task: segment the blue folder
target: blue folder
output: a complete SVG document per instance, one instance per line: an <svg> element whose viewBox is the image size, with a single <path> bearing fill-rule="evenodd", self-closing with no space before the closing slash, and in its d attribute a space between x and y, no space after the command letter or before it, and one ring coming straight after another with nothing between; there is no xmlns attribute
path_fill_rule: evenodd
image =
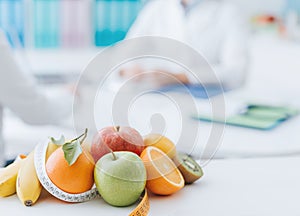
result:
<svg viewBox="0 0 300 216"><path fill-rule="evenodd" d="M161 88L157 91L166 92L176 92L190 94L196 98L208 99L209 98L224 93L225 90L220 86L215 85L211 85L205 86L197 84L184 85L180 85L176 84L177 85L169 85Z"/></svg>

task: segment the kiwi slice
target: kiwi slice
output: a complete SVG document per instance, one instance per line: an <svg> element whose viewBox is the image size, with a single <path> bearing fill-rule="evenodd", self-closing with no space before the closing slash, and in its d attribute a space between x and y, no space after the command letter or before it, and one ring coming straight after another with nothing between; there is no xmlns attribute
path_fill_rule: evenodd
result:
<svg viewBox="0 0 300 216"><path fill-rule="evenodd" d="M174 162L182 174L184 178L186 184L191 184L202 177L203 176L203 172L201 167L200 166L193 158L188 155L184 153L177 153L176 157L172 160L174 160Z"/></svg>

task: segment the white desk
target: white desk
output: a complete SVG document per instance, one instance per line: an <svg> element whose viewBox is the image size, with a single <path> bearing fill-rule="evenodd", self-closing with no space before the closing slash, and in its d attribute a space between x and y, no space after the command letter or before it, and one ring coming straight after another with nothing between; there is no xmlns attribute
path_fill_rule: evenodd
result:
<svg viewBox="0 0 300 216"><path fill-rule="evenodd" d="M300 128L300 117L299 115L282 123L275 128L267 131L243 128L232 126L226 126L221 146L217 154L221 157L255 157L276 156L300 154L300 146L299 142L300 138L300 134L297 132L297 128ZM225 95L225 100L228 108L232 103L245 104L253 101L258 103L267 104L289 105L294 107L300 109L300 103L295 100L287 100L282 95L274 96L274 94L268 92L260 93L254 92L249 89L245 89Z"/></svg>
<svg viewBox="0 0 300 216"><path fill-rule="evenodd" d="M300 115L293 119L289 120L271 131L261 131L257 130L230 126L226 126L224 132L219 149L216 155L219 158L249 157L278 156L296 154L300 154L300 147L299 143L300 137L298 130L300 127ZM160 113L165 120L166 127L165 128L166 135L176 143L181 134L181 120L186 121L185 126L189 128L185 131L189 132L191 128L199 126L199 136L198 145L194 152L197 157L206 144L211 131L211 124L206 122L200 122L189 118L190 113L182 113L184 118L180 119L181 114L177 112L176 107L164 99L155 95L148 95L138 100L131 110L128 115L132 126L140 131L143 136L151 131L151 118L153 114ZM11 116L7 116L4 120L4 133L6 140L6 154L7 158L11 158L20 153L30 152L38 142L45 139L50 136L58 137L62 134L70 138L75 136L72 128L49 126L29 126L25 124L18 119ZM107 95L105 100L100 100L101 103L97 106L99 111L95 114L99 128L112 124L111 117L108 113L111 112L109 97ZM243 98L244 93L239 95L237 91L230 99L228 94L228 101L235 100L246 100L251 97L244 96ZM187 147L189 138L186 133ZM180 148L184 150L184 146L181 145Z"/></svg>
<svg viewBox="0 0 300 216"><path fill-rule="evenodd" d="M300 44L269 37L254 37L251 43L250 51L251 55L251 62L249 74L245 88L236 92L231 93L226 96L227 103L230 107L232 101L256 101L285 103L300 107L300 90L299 86L300 74L300 67L298 59L300 55ZM281 155L300 153L300 134L297 129L300 128L300 118L299 116L270 131L262 131L233 127L226 127L221 146L216 156L219 157L249 157ZM7 154L10 156L16 154L16 150L23 151L33 148L37 141L49 136L58 136L62 133L72 134L72 129L49 127L45 126L40 128L26 125L18 120L5 118L4 136L7 138ZM144 135L151 130L149 122L151 115L160 112L164 114L166 122L168 125L167 135L176 142L180 133L178 126L181 120L176 114L176 110L171 104L165 104L163 100L149 97L149 100L144 100L146 105L141 110L135 109L131 109L130 123L135 127ZM100 128L111 124L111 120L109 102L112 98L107 94L104 98L100 98L100 107L103 111L95 113ZM210 124L201 122L199 142L199 146L203 145L206 141L210 131ZM198 122L186 118L188 122L188 127L192 127L197 126ZM44 53L41 57L41 62L45 62L46 58L54 54ZM77 63L82 65L92 54L91 53ZM14 129L18 128L19 134L16 136ZM201 101L199 101L198 106L202 106ZM187 116L191 113L182 113ZM61 57L65 55L65 53L61 53ZM67 61L69 67L71 61ZM39 133L39 137L35 136Z"/></svg>
<svg viewBox="0 0 300 216"><path fill-rule="evenodd" d="M130 125L138 130L143 136L154 130L162 129L164 134L176 143L180 140L181 136L185 139L176 146L181 150L191 154L196 135L198 137L197 144L192 153L195 157L199 157L208 143L208 140L212 132L212 123L197 121L191 118L193 105L190 102L182 103L189 96L178 94L169 94L170 99L162 95L153 94L145 95L135 98L136 94L129 97L131 102L129 106L126 102L125 93L120 97L114 98L114 93L102 91L95 101L95 107L85 109L81 114L92 113L96 110L95 115L95 120L99 129L109 125L122 125L126 124L127 118ZM300 144L299 146L300 135L297 128L300 128L300 116L296 116L273 129L268 131L264 131L246 128L231 126L225 126L222 139L218 140L221 144L216 155L219 158L252 157L278 156L300 154ZM265 95L251 95L251 92L246 89L230 93L225 95L226 109L229 109L233 102L242 104L249 101L262 101L268 104L277 101L280 105L283 98ZM195 105L201 110L206 106L211 106L210 102L206 100L198 100ZM123 99L125 102L116 106L114 103ZM291 103L294 107L300 108L300 104ZM87 101L82 104L89 104L87 100L95 100L90 98L86 97ZM153 118L156 118L156 124L153 124ZM198 132L194 133L197 127L199 128ZM87 119L83 114L82 119ZM215 98L211 100L219 100L219 98ZM124 118L118 118L121 114ZM86 95L93 95L87 92Z"/></svg>
<svg viewBox="0 0 300 216"><path fill-rule="evenodd" d="M179 192L170 196L158 196L150 195L150 204L151 206L150 215L154 216L159 215L177 216L178 215L204 215L208 216L231 215L233 216L248 215L254 216L267 215L279 216L284 215L300 215L299 201L300 187L300 174L298 171L300 161L300 157L282 157L284 158L250 159L216 160L210 162L204 169L204 177L194 184L184 188ZM8 198L0 198L0 212L6 212L6 216L25 215L23 216L58 215L94 215L117 216L128 215L134 206L123 208L112 207L105 203L101 199L79 204L67 204L57 200L46 193L44 193L33 207L24 207L15 195Z"/></svg>
<svg viewBox="0 0 300 216"><path fill-rule="evenodd" d="M151 196L151 215L251 215L299 215L298 194L300 194L300 175L298 171L299 157L280 157L282 158L254 159L242 159L214 160L204 168L205 176L202 180L191 186L185 188L178 193L168 197ZM254 42L252 49L253 61L247 85L244 92L239 92L231 97L246 100L250 98L265 100L277 99L282 102L286 101L290 103L299 100L299 63L298 58L300 49L298 45L279 43L263 39ZM238 157L243 156L252 157L290 154L299 152L300 129L300 118L298 117L269 132L262 132L246 129L231 127L226 128L222 143L217 156L224 157ZM61 215L66 214L81 215L85 214L110 215L127 215L133 207L123 208L113 208L99 200L73 205L63 203L44 194L36 205L30 209L22 206L15 196L5 199L0 199L0 212L6 212L10 215ZM37 127L27 126L15 118L4 119L4 135L7 141L7 155L12 156L17 153L29 151L34 147L37 141L49 136L58 136L62 133L66 133L68 137L72 135L72 129L49 127ZM176 121L171 116L176 111L161 107L161 103L158 101L153 104L165 114L170 126L169 137L177 139ZM144 113L139 115L134 112L132 116L133 126L140 124L139 129L143 132L148 131L149 121L143 123L141 117ZM201 124L201 139L205 140L210 128L209 124ZM106 113L97 113L100 120L99 126L105 126L108 121L100 117ZM199 122L190 120L190 127Z"/></svg>

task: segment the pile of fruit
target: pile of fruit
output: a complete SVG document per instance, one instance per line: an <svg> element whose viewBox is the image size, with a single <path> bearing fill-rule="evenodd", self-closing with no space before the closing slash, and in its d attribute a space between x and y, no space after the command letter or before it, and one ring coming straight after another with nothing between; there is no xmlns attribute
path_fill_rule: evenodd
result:
<svg viewBox="0 0 300 216"><path fill-rule="evenodd" d="M58 140L51 138L47 146L45 153L45 164L43 164L47 174L47 178L53 185L66 193L71 195L85 193L94 188L109 205L116 206L128 206L137 202L146 189L154 194L161 195L170 195L182 189L184 185L193 183L203 175L202 169L196 161L188 155L177 152L175 144L166 137L158 134L152 134L142 137L139 132L130 127L117 127L105 127L97 133L89 146L85 141L87 131L77 138L67 141L63 136ZM24 205L30 206L37 202L42 189L41 178L38 176L35 162L35 151L26 156L22 155L13 163L5 168L0 170L0 196L6 197L16 193L18 197Z"/></svg>

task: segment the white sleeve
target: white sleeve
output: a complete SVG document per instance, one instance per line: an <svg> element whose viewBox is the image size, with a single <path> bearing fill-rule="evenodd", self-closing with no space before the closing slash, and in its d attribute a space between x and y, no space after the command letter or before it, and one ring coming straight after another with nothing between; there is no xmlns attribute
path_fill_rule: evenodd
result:
<svg viewBox="0 0 300 216"><path fill-rule="evenodd" d="M132 38L143 36L156 36L167 37L178 40L184 42L186 41L186 31L184 11L179 1L175 0L149 0L144 7L140 12L137 18L129 30L126 36L127 39Z"/></svg>
<svg viewBox="0 0 300 216"><path fill-rule="evenodd" d="M0 76L1 74L0 83L0 103L3 107L7 107L11 110L23 120L28 123L35 124L58 124L71 114L73 99L70 94L63 92L58 95L50 97L41 91L37 86L33 79L24 73L17 64L13 56L13 53L9 46L0 36Z"/></svg>
<svg viewBox="0 0 300 216"><path fill-rule="evenodd" d="M221 24L217 26L218 37L220 40L220 46L217 52L216 62L210 65L210 68L204 66L202 67L197 64L197 70L201 72L202 78L201 82L207 84L214 84L219 81L221 84L227 88L236 88L244 83L248 66L248 32L246 20L240 14L238 9L234 5L227 3L219 3L222 8L219 12L219 17ZM191 83L199 83L197 79L193 76L191 74L187 74L189 79ZM216 74L217 78L211 75L212 70Z"/></svg>
<svg viewBox="0 0 300 216"><path fill-rule="evenodd" d="M126 35L126 39L130 39L133 38L147 35L151 34L151 27L149 27L150 24L153 19L153 3L155 6L155 2L154 1L150 1L148 2L147 2L143 9L140 12L137 17L135 21L130 28Z"/></svg>
<svg viewBox="0 0 300 216"><path fill-rule="evenodd" d="M248 67L248 58L249 60L248 51L248 32L246 20L243 17L238 11L239 10L235 7L231 5L226 8L226 18L225 16L226 23L226 27L221 49L220 54L219 65L213 65L216 72L224 84L230 87L236 87L244 83L246 75L246 71Z"/></svg>
<svg viewBox="0 0 300 216"><path fill-rule="evenodd" d="M5 151L4 147L4 143L2 135L2 129L3 119L2 121L3 115L3 109L0 105L0 168L4 166L5 160L5 154L4 156Z"/></svg>

